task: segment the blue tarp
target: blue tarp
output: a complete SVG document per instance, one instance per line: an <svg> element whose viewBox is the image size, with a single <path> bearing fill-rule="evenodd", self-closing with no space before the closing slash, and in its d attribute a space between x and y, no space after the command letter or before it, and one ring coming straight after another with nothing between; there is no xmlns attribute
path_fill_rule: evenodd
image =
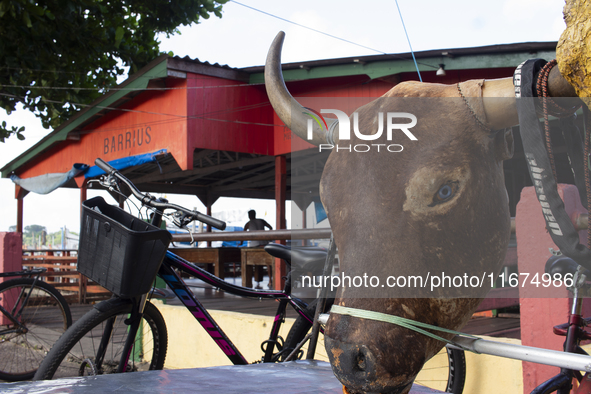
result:
<svg viewBox="0 0 591 394"><path fill-rule="evenodd" d="M158 151L146 154L117 159L107 162L117 170L121 170L129 167L136 166L146 163L150 162L155 161L155 156L166 153L166 148ZM105 174L105 172L97 166L91 166L85 174L85 178L92 178L101 175Z"/></svg>
<svg viewBox="0 0 591 394"><path fill-rule="evenodd" d="M65 173L56 173L46 174L35 177L23 179L20 178L16 175L11 175L10 178L14 183L31 192L42 194L47 194L65 184L70 180L82 172L86 171L90 167L85 164L75 163L71 170Z"/></svg>
<svg viewBox="0 0 591 394"><path fill-rule="evenodd" d="M317 223L319 223L327 218L327 215L320 198L316 198L313 200L315 209Z"/></svg>
<svg viewBox="0 0 591 394"><path fill-rule="evenodd" d="M67 183L67 182L81 173L85 172L85 178L92 178L106 173L97 166L90 167L86 164L76 163L68 173L58 173L46 174L39 176L30 178L22 179L15 175L11 175L10 179L16 184L31 192L42 194L47 194ZM123 158L110 161L109 164L118 170L121 170L129 167L136 166L149 162L156 161L155 156L166 153L166 148L152 153Z"/></svg>

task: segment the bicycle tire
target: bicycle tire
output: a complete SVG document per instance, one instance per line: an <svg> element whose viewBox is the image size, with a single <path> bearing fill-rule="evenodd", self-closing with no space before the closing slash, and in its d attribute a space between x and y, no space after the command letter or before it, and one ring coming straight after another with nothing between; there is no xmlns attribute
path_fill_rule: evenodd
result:
<svg viewBox="0 0 591 394"><path fill-rule="evenodd" d="M289 331L284 343L280 361L284 361L289 355L305 337L312 327L312 324L307 319L300 315L299 315ZM309 304L305 310L306 315L313 317L317 308L318 300L317 298ZM330 298L326 300L324 311L325 313L330 309L334 302L334 298ZM300 353L296 359L300 359L303 353Z"/></svg>
<svg viewBox="0 0 591 394"><path fill-rule="evenodd" d="M33 380L44 380L48 379L78 376L107 374L116 372L127 335L127 326L125 322L132 309L132 303L128 300L117 298L112 298L95 306L80 319L59 339L41 364ZM142 321L132 353L127 369L131 372L162 369L165 361L168 340L166 327L163 317L153 304L147 301L144 311ZM95 364L95 351L100 344L106 322L112 317L116 318L112 333L109 339L103 363L99 368Z"/></svg>
<svg viewBox="0 0 591 394"><path fill-rule="evenodd" d="M32 379L42 361L54 344L72 323L71 313L67 302L57 289L45 282L31 278L17 278L8 280L0 284L0 304L25 327L24 331L17 329L16 325L5 314L0 314L0 379L7 381L16 381ZM27 295L32 287L33 287L23 308L21 294ZM20 316L14 316L13 311L21 309ZM16 329L16 332L8 332Z"/></svg>
<svg viewBox="0 0 591 394"><path fill-rule="evenodd" d="M460 394L463 392L466 374L466 366L464 350L454 349L446 347L427 362L416 378L415 383L431 388L449 393Z"/></svg>

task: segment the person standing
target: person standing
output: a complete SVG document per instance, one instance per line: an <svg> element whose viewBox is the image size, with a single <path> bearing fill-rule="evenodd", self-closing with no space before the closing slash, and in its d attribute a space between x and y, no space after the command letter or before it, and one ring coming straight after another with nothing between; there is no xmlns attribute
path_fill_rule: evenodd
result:
<svg viewBox="0 0 591 394"><path fill-rule="evenodd" d="M256 218L256 211L251 209L248 213L249 221L245 224L244 231L251 231L264 230L268 227L272 231L272 226L267 222L263 219ZM254 272L254 277L257 282L256 289L262 289L260 283L263 279L263 274L262 270L263 266L256 265ZM268 241L260 240L253 240L248 243L249 247L262 247L269 243ZM269 288L272 288L272 277L271 279L272 267L267 265L267 270L269 277ZM243 241L239 244L242 245Z"/></svg>
<svg viewBox="0 0 591 394"><path fill-rule="evenodd" d="M273 229L271 225L263 219L256 218L256 210L251 210L248 212L249 220L244 227L244 231L250 231L265 230L266 228ZM254 241L249 241L249 246L252 247L264 246L264 245L268 244L268 241L252 240Z"/></svg>

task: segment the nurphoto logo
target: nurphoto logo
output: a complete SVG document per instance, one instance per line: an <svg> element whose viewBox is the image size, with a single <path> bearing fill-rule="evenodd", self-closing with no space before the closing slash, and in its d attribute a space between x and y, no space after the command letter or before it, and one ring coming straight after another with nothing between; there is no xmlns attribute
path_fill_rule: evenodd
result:
<svg viewBox="0 0 591 394"><path fill-rule="evenodd" d="M338 125L338 141L351 140L351 123L350 119L345 112L334 109L321 109L320 113L309 108L304 108L310 112L303 112L310 117L307 122L307 140L313 140L313 132L314 122L323 130L327 131L330 137L329 141L333 138L332 134ZM404 112L388 112L386 115L386 135L387 141L392 141L395 131L401 131L412 141L417 141L417 138L408 130L417 124L417 119L415 115ZM399 152L403 151L403 146L400 144L388 144L380 143L345 145L338 145L334 143L319 144L319 151L336 149L336 151L360 152L362 153L367 152L373 149L378 151ZM383 135L384 131L384 112L378 112L377 117L378 130L376 132L369 134L362 133L359 127L359 116L357 112L353 112L353 132L358 139L365 141L375 141ZM337 120L329 125L322 115L327 113L336 115ZM411 120L410 122L400 123L401 119Z"/></svg>

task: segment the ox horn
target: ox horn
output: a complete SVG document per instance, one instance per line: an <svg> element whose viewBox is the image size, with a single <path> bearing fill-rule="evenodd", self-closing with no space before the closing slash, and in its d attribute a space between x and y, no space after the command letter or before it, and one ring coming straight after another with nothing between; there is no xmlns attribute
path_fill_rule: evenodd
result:
<svg viewBox="0 0 591 394"><path fill-rule="evenodd" d="M269 50L266 61L264 75L266 90L272 106L279 117L291 131L303 139L315 145L330 143L332 144L338 141L332 139L332 135L338 136L338 122L334 119L327 119L328 130L318 125L311 116L307 115L310 111L305 108L296 101L288 91L283 78L281 67L281 51L285 35L282 31L277 34ZM308 139L308 121L312 121L312 139Z"/></svg>
<svg viewBox="0 0 591 394"><path fill-rule="evenodd" d="M517 108L515 104L515 92L512 77L507 78L492 80L486 80L483 86L482 92L484 109L487 120L487 126L493 130L497 130L517 125L518 121ZM566 97L573 98L573 103L568 103L574 106L581 103L574 89L560 73L558 67L553 67L549 75L548 84L548 94L552 97Z"/></svg>
<svg viewBox="0 0 591 394"><path fill-rule="evenodd" d="M283 78L281 67L281 51L285 35L285 32L279 32L272 44L268 53L265 66L265 83L268 96L273 108L281 120L297 135L303 139L315 145L326 143L335 144L338 140L338 122L334 119L326 119L328 126L328 130L320 126L308 115L309 111L297 102L288 91ZM505 78L485 81L482 90L483 103L487 126L494 131L519 124L514 91L513 78ZM574 89L560 73L558 67L554 67L550 73L548 83L548 92L551 97L568 97L573 98L572 107L581 103ZM312 121L312 140L308 138L308 121Z"/></svg>

